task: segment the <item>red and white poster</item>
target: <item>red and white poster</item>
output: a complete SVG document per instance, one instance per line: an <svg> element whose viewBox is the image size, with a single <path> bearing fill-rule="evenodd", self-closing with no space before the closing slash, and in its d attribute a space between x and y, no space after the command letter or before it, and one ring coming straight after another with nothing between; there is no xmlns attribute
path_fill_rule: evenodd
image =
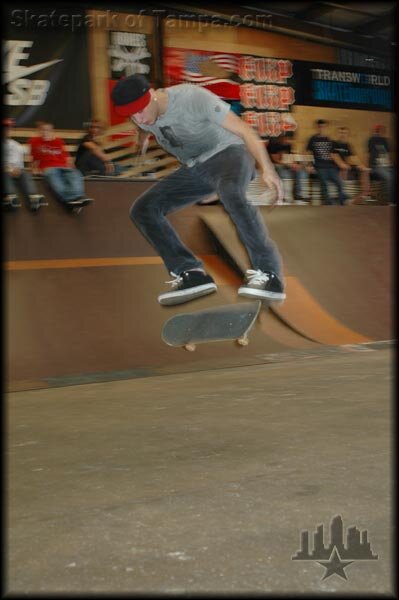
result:
<svg viewBox="0 0 399 600"><path fill-rule="evenodd" d="M181 83L191 83L202 86L216 94L220 97L227 100L240 100L240 81L238 76L240 55L234 54L170 48L165 48L164 59L164 76L165 86L169 86Z"/></svg>

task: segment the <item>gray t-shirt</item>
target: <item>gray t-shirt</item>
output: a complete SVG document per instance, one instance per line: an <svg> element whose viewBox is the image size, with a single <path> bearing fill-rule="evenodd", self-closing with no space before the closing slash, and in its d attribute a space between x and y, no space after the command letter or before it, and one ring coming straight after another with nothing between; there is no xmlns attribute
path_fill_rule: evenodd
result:
<svg viewBox="0 0 399 600"><path fill-rule="evenodd" d="M153 125L139 125L144 130L153 133L159 145L188 167L203 162L229 146L236 144L244 144L243 139L222 127L221 124L229 112L230 105L211 92L193 84L180 84L165 89L168 95L168 104L165 113L159 117Z"/></svg>

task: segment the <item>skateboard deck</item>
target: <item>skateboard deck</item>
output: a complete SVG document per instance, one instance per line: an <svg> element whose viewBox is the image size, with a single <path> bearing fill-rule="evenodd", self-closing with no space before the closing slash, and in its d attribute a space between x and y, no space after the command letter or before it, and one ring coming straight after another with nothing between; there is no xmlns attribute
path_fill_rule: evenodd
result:
<svg viewBox="0 0 399 600"><path fill-rule="evenodd" d="M165 343L171 346L184 348L189 351L194 351L197 344L211 342L234 340L241 346L248 346L248 334L254 324L259 313L262 301L243 302L211 308L195 312L178 314L170 318L164 325L162 332L162 338Z"/></svg>

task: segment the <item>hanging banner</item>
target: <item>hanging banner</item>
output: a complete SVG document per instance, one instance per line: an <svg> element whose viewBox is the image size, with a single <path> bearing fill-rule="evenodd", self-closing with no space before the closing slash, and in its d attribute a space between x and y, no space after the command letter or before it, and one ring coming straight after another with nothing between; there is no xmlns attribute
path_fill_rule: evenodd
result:
<svg viewBox="0 0 399 600"><path fill-rule="evenodd" d="M7 30L7 38L3 40L3 100L6 115L15 119L17 127L34 127L37 120L50 120L56 128L67 129L81 129L84 123L90 119L90 94L88 74L86 34L83 30L74 32L49 29L36 29L32 27L25 29L15 27Z"/></svg>
<svg viewBox="0 0 399 600"><path fill-rule="evenodd" d="M290 110L294 104L298 105L382 111L393 111L393 102L394 76L393 72L331 64L260 57L256 56L172 48L164 48L164 71L165 85L172 85L187 82L205 87L231 104L233 110L238 114L264 138L277 137L281 132L293 131L298 127Z"/></svg>
<svg viewBox="0 0 399 600"><path fill-rule="evenodd" d="M298 105L356 109L389 112L393 110L393 102L394 76L393 72L325 63L317 63L302 61L294 61L294 76L296 99Z"/></svg>
<svg viewBox="0 0 399 600"><path fill-rule="evenodd" d="M260 136L266 138L278 136L282 131L293 131L297 127L290 110L295 101L295 92L289 81L293 74L291 61L282 59L272 59L236 54L172 48L164 48L164 78L166 86L182 83L192 83L204 87L230 103L233 110L258 131Z"/></svg>
<svg viewBox="0 0 399 600"><path fill-rule="evenodd" d="M278 137L281 133L295 130L297 125L291 113L291 107L295 102L295 91L291 84L291 80L293 73L292 62L288 60L248 56L243 56L239 58L240 95L241 103L244 108L242 118L249 124L256 128L261 137Z"/></svg>
<svg viewBox="0 0 399 600"><path fill-rule="evenodd" d="M108 85L109 91L109 106L110 122L112 126L123 122L126 118L120 117L115 111L110 96L112 89L120 78L136 74L142 74L153 84L154 67L153 54L151 50L153 46L152 35L143 33L116 31L109 31L108 46L108 52L110 69Z"/></svg>
<svg viewBox="0 0 399 600"><path fill-rule="evenodd" d="M151 79L152 61L152 55L150 49L150 36L143 33L109 31L109 41L108 52L110 59L110 79L117 79L135 74L142 74Z"/></svg>

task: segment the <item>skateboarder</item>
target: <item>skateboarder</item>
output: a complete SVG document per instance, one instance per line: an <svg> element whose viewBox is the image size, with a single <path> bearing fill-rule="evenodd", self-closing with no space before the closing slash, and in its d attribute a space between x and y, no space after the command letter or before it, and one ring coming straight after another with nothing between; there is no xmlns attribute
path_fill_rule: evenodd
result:
<svg viewBox="0 0 399 600"><path fill-rule="evenodd" d="M157 297L160 304L179 304L216 291L216 284L203 268L203 264L181 241L165 216L216 192L237 228L240 237L249 255L252 267L246 274L246 280L238 291L238 295L278 302L285 298L281 259L275 244L270 238L257 208L246 201L246 188L255 174L255 161L259 164L262 180L267 186L276 188L276 202L283 198L282 184L260 139L253 129L232 112L229 105L211 92L191 84L176 85L165 89L153 89L143 75L133 75L118 81L110 95L118 115L130 118L140 129L140 139L143 150L148 144L148 138L152 133L160 145L182 163L181 167L141 195L131 207L130 216L137 227L158 252L172 276L171 289Z"/></svg>

